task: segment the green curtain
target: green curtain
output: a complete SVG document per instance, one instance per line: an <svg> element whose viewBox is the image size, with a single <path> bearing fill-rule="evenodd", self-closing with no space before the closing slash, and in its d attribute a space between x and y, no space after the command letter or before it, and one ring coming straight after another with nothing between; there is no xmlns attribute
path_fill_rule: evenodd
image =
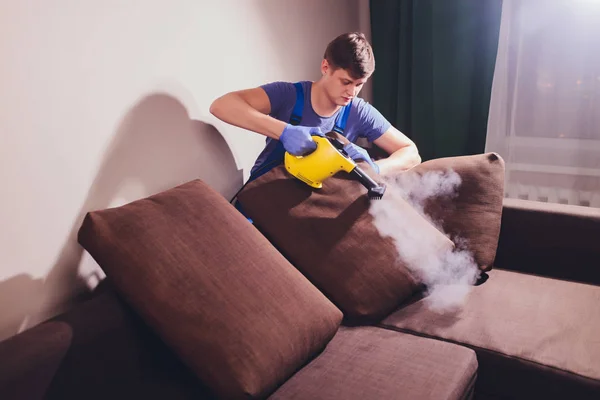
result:
<svg viewBox="0 0 600 400"><path fill-rule="evenodd" d="M424 161L434 158L482 153L485 148L485 144L489 103L498 43L501 16L502 0L370 0L372 44L377 67L373 76L373 105L397 128L415 141Z"/></svg>

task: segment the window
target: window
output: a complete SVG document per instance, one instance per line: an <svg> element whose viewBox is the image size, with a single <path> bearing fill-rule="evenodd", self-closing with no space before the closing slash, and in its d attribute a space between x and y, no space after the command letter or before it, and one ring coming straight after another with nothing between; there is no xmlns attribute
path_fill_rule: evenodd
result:
<svg viewBox="0 0 600 400"><path fill-rule="evenodd" d="M486 150L498 152L506 161L506 197L600 207L600 1L584 0L557 0L553 1L533 0L504 0L499 47L493 84Z"/></svg>

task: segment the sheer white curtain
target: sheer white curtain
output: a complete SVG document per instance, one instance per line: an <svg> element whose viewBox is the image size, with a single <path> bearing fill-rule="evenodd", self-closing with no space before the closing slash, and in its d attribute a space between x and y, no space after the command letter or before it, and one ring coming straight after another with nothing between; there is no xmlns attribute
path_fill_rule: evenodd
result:
<svg viewBox="0 0 600 400"><path fill-rule="evenodd" d="M486 146L486 151L497 151L506 161L506 196L541 201L600 207L600 0L504 0L498 53L493 83Z"/></svg>

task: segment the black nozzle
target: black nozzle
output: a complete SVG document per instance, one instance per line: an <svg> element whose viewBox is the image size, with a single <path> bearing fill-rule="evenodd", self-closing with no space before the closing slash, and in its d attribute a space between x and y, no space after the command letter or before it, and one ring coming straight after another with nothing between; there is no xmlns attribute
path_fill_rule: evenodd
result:
<svg viewBox="0 0 600 400"><path fill-rule="evenodd" d="M368 194L369 199L374 200L378 200L382 199L383 195L385 192L386 187L383 183L373 188L369 189Z"/></svg>
<svg viewBox="0 0 600 400"><path fill-rule="evenodd" d="M369 199L373 200L377 200L382 199L386 188L385 184L379 184L370 177L361 169L357 166L351 171L351 175L353 175L368 191L368 195Z"/></svg>
<svg viewBox="0 0 600 400"><path fill-rule="evenodd" d="M386 187L384 184L379 184L376 182L361 169L357 165L350 173L353 177L363 184L368 190L368 195L369 199L381 199L385 191ZM349 158L348 153L344 149L347 142L345 142L339 138L339 134L334 132L330 132L325 135L340 153Z"/></svg>

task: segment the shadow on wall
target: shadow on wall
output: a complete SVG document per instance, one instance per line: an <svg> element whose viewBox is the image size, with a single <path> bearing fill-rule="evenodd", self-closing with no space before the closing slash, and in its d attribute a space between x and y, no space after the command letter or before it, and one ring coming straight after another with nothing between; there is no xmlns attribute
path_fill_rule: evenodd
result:
<svg viewBox="0 0 600 400"><path fill-rule="evenodd" d="M43 287L43 279L34 279L31 275L25 274L19 274L8 279L0 283L0 303L3 307L0 326L0 340L10 336L22 330L22 327L27 324L27 316L34 312L38 306L36 299L36 293L39 293Z"/></svg>
<svg viewBox="0 0 600 400"><path fill-rule="evenodd" d="M164 94L153 94L144 98L130 110L123 120L106 152L92 185L53 267L44 280L36 280L26 275L18 275L0 283L0 300L4 304L11 303L16 306L6 315L0 315L0 340L17 333L50 317L50 315L39 315L37 321L34 314L46 310L56 313L66 309L89 293L89 281L103 278L93 263L87 276L82 276L80 269L84 252L77 242L77 233L85 215L88 211L117 206L151 195L199 177L229 200L242 184L243 172L237 168L233 155L224 139L214 126L190 118L185 106L172 96Z"/></svg>

